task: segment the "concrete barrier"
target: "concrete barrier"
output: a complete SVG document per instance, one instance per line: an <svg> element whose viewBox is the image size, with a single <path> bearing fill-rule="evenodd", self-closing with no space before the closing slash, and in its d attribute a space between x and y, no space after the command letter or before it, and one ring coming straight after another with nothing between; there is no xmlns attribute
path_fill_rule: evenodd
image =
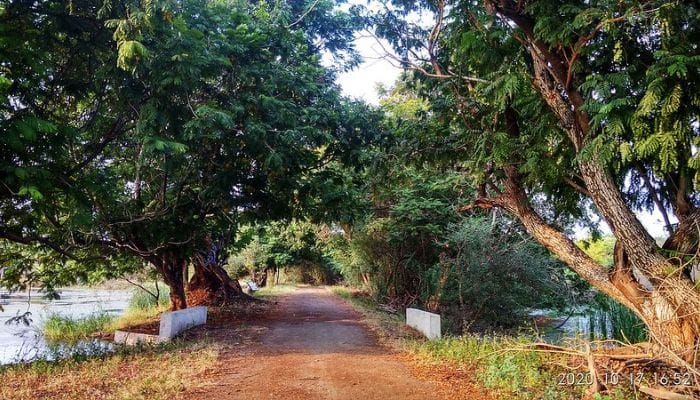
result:
<svg viewBox="0 0 700 400"><path fill-rule="evenodd" d="M166 312L161 315L159 335L161 341L169 341L181 332L198 325L206 324L207 316L207 307L199 306L171 312Z"/></svg>
<svg viewBox="0 0 700 400"><path fill-rule="evenodd" d="M441 338L441 326L440 315L427 312L413 308L406 308L406 324L424 334L430 340Z"/></svg>
<svg viewBox="0 0 700 400"><path fill-rule="evenodd" d="M206 324L207 316L207 307L199 306L161 314L160 320L159 335L154 335L130 332L126 331L115 331L114 342L129 345L135 345L139 343L156 343L169 342L180 333L195 326Z"/></svg>
<svg viewBox="0 0 700 400"><path fill-rule="evenodd" d="M147 334L117 330L114 335L114 342L127 345L132 346L139 344L154 344L160 342L158 335Z"/></svg>

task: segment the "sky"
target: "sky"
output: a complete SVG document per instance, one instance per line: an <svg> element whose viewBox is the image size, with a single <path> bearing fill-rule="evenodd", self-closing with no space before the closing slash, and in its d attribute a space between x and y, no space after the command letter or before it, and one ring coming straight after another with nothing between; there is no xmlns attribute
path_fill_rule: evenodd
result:
<svg viewBox="0 0 700 400"><path fill-rule="evenodd" d="M360 66L352 71L340 74L337 81L346 96L362 99L369 103L377 105L379 100L377 86L381 84L390 88L399 75L401 70L384 57L384 49L371 37L363 36L356 39L356 46L364 60ZM653 238L667 238L661 215L656 209L653 213L645 212L640 212L636 215ZM578 238L585 238L590 235L585 229L577 228L574 235ZM604 222L599 226L604 234L609 234L610 230Z"/></svg>
<svg viewBox="0 0 700 400"><path fill-rule="evenodd" d="M377 87L380 83L386 87L391 87L402 70L394 66L384 57L384 51L374 38L366 36L357 38L355 42L358 50L365 61L357 68L349 72L340 74L337 81L346 96L362 99L371 104L378 104L379 99L377 91Z"/></svg>

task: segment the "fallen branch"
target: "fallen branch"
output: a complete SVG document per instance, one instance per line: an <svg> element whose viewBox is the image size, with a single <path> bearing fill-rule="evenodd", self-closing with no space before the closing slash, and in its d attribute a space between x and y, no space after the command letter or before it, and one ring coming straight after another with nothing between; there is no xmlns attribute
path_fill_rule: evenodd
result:
<svg viewBox="0 0 700 400"><path fill-rule="evenodd" d="M695 398L692 396L686 395L659 388L653 388L645 386L639 386L639 390L644 393L649 395L655 398L663 400L692 400Z"/></svg>

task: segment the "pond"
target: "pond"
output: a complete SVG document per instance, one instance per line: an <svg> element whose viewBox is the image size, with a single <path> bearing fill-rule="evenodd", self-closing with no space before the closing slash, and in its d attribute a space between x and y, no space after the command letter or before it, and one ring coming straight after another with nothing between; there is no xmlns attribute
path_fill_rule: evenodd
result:
<svg viewBox="0 0 700 400"><path fill-rule="evenodd" d="M606 310L581 307L571 310L565 314L557 311L544 309L532 310L529 314L533 319L543 321L543 323L537 323L539 335L544 340L553 344L560 344L572 338L578 338L591 341L601 341L614 340L638 342L644 339L645 329L641 321L628 317L626 313L613 310Z"/></svg>
<svg viewBox="0 0 700 400"><path fill-rule="evenodd" d="M21 293L14 293L10 294L0 289L0 305L4 308L0 313L0 364L7 364L33 360L41 358L51 358L55 356L55 352L50 351L42 337L41 330L44 321L49 315L56 314L68 317L82 317L97 313L107 313L111 315L120 315L127 307L132 292L128 290L103 290L84 288L59 290L60 300L46 300L41 292ZM80 343L77 347L63 348L61 352L90 351L109 348L110 345L104 342ZM23 314L30 311L30 324L15 323L9 324L5 323L10 319Z"/></svg>

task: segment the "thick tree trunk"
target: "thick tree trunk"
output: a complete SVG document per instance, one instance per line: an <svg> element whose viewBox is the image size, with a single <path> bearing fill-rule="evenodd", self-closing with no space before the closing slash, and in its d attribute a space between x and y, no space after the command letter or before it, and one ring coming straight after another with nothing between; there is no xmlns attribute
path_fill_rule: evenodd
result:
<svg viewBox="0 0 700 400"><path fill-rule="evenodd" d="M185 270L187 263L186 258L173 252L166 252L157 256L150 257L149 260L155 267L162 277L164 281L170 288L170 297L171 309L174 311L187 308L187 304L184 285L185 285Z"/></svg>
<svg viewBox="0 0 700 400"><path fill-rule="evenodd" d="M188 284L187 288L191 299L191 304L224 304L237 299L247 299L248 297L243 291L238 281L231 278L218 261L217 247L212 244L206 255L198 255L193 258L194 273Z"/></svg>

